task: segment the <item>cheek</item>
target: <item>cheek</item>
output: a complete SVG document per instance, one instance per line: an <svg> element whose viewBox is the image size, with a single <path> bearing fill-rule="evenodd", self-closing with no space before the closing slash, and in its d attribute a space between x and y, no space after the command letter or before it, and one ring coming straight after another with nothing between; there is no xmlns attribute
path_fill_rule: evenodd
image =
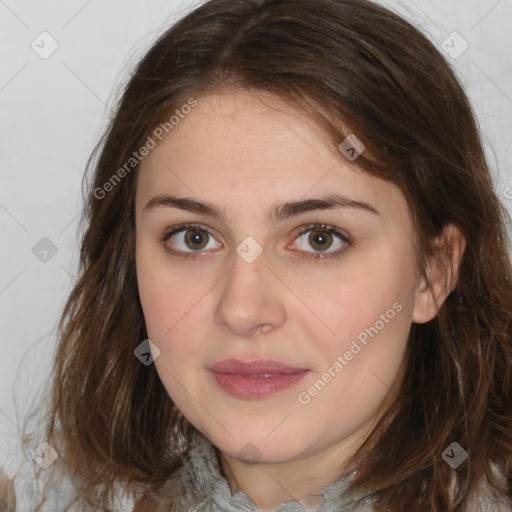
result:
<svg viewBox="0 0 512 512"><path fill-rule="evenodd" d="M158 345L161 350L165 348L166 342L182 324L187 322L190 316L201 302L202 298L211 286L204 277L195 279L191 277L184 278L179 272L170 268L169 263L165 257L155 256L154 251L142 244L137 250L137 276L139 295L149 337Z"/></svg>
<svg viewBox="0 0 512 512"><path fill-rule="evenodd" d="M369 265L362 261L349 265L331 279L315 283L304 283L297 293L316 315L298 315L297 317L303 324L304 328L310 330L310 339L318 338L319 328L322 324L322 339L331 341L334 345L347 343L367 328L377 323L377 329L383 330L383 321L387 331L398 317L406 317L411 308L414 295L411 291L413 287L415 276L413 267L408 260L393 260L383 257ZM400 315L395 314L397 309L402 310Z"/></svg>
<svg viewBox="0 0 512 512"><path fill-rule="evenodd" d="M332 287L316 305L332 332L324 329L324 334L319 336L318 323L303 321L301 329L307 332L307 338L314 341L315 367L311 375L302 385L296 397L306 417L316 417L324 430L334 436L338 434L340 429L347 434L353 431L373 417L399 378L411 323L412 305L404 287L392 279L380 280L378 287L372 277L367 275L348 284L332 283Z"/></svg>
<svg viewBox="0 0 512 512"><path fill-rule="evenodd" d="M142 258L142 254L137 266L139 294L144 316L148 337L159 349L160 353L154 362L159 377L169 396L180 410L186 414L190 411L191 403L190 396L201 396L194 378L201 366L204 348L200 343L200 337L195 335L204 323L200 316L206 314L203 308L208 307L207 292L209 288L202 280L194 283L169 271L167 266L158 264L158 259L152 258L150 264L146 265L150 260Z"/></svg>

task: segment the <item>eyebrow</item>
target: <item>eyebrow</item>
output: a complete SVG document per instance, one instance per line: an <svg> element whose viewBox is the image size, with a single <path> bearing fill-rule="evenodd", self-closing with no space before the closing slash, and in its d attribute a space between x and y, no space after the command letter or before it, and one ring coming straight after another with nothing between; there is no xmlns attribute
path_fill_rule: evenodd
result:
<svg viewBox="0 0 512 512"><path fill-rule="evenodd" d="M277 203L272 206L269 213L268 218L270 222L274 221L278 222L307 212L319 210L348 209L355 209L378 215L380 214L377 209L370 204L345 197L341 195L334 194L314 199L301 200L283 203ZM174 208L184 210L189 212L213 217L225 222L227 218L225 211L210 203L201 201L190 197L179 197L171 195L160 195L151 199L143 208L144 212L160 207Z"/></svg>

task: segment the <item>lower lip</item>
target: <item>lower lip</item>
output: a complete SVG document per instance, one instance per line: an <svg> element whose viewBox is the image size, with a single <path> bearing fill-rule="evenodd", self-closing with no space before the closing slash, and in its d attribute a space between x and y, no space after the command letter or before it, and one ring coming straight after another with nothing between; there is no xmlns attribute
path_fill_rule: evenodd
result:
<svg viewBox="0 0 512 512"><path fill-rule="evenodd" d="M308 372L308 369L290 374L278 374L267 377L249 377L238 375L214 372L212 373L220 387L228 393L234 396L246 398L262 398L286 389L303 379Z"/></svg>

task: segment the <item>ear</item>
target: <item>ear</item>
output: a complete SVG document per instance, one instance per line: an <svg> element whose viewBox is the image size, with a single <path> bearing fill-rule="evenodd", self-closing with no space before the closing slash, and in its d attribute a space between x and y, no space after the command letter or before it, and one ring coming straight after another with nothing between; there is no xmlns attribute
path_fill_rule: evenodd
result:
<svg viewBox="0 0 512 512"><path fill-rule="evenodd" d="M415 301L412 318L413 323L426 323L435 317L446 298L457 285L459 267L466 245L466 239L454 224L448 224L434 242L435 249L432 255L428 258L426 271L428 282L422 275L415 293ZM427 286L429 280L431 287Z"/></svg>

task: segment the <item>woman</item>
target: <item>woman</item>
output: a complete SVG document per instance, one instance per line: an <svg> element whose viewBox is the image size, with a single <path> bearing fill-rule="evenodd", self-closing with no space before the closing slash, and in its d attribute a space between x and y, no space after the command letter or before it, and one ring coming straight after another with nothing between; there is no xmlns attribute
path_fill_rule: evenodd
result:
<svg viewBox="0 0 512 512"><path fill-rule="evenodd" d="M80 278L67 303L61 324L46 440L59 455L48 475L61 471L75 486L75 507L113 509L113 497L123 490L137 501L134 510L394 510L438 511L509 510L511 505L512 288L506 212L495 195L470 105L451 69L429 41L401 17L366 0L210 0L166 31L141 61L128 84L100 149L86 201L87 228L82 241Z"/></svg>

